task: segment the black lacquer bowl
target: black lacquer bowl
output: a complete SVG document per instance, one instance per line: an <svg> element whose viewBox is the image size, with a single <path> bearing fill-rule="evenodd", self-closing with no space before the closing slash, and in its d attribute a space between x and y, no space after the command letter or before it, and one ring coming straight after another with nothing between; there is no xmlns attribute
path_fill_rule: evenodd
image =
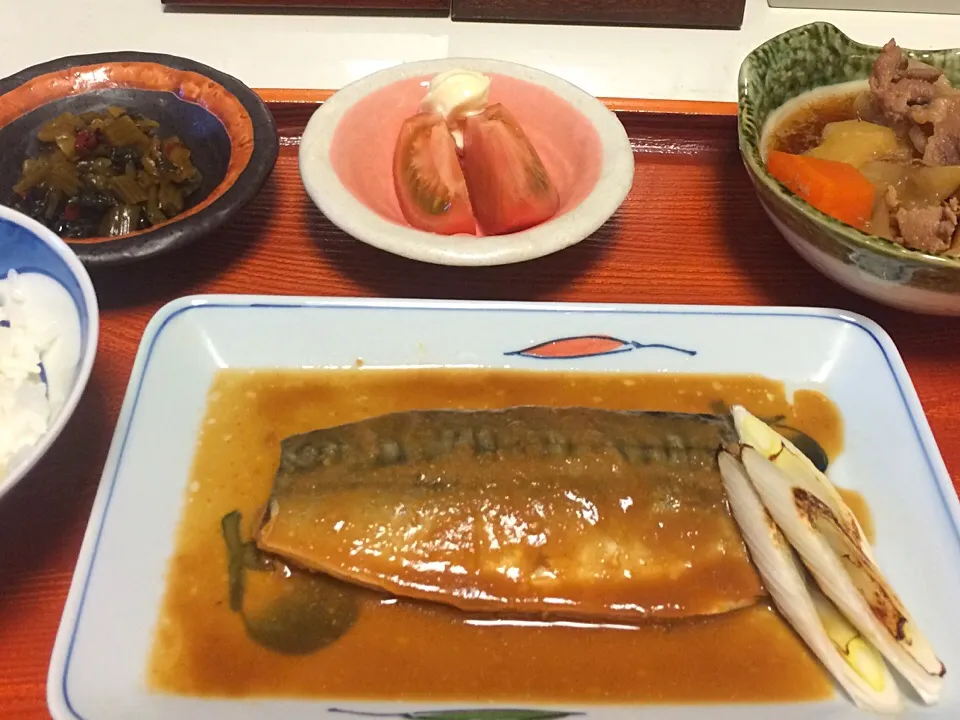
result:
<svg viewBox="0 0 960 720"><path fill-rule="evenodd" d="M44 123L62 113L99 111L113 105L158 121L162 137L176 135L191 151L191 159L203 176L203 185L189 197L184 211L164 223L121 236L65 240L85 264L94 265L128 262L182 246L220 227L257 194L272 171L278 155L278 142L274 118L259 96L237 79L191 60L167 55L132 52L118 52L67 57L31 67L0 81L0 203L13 207L18 200L12 188L20 178L23 160L38 151L37 131Z"/></svg>

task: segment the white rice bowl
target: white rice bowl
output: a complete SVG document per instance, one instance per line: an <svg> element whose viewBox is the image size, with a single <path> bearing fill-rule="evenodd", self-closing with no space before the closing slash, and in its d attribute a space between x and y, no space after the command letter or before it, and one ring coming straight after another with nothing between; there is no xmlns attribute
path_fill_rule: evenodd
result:
<svg viewBox="0 0 960 720"><path fill-rule="evenodd" d="M40 273L18 273L12 269L5 278L0 279L0 479L5 477L9 469L19 464L46 433L62 409L79 361L81 340L79 316L69 294L59 283Z"/></svg>

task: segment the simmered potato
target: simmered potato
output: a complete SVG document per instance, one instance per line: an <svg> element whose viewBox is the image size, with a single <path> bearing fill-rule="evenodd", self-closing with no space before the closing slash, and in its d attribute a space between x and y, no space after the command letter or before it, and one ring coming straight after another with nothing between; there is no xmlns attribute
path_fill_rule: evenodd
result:
<svg viewBox="0 0 960 720"><path fill-rule="evenodd" d="M887 127L855 119L830 123L824 127L821 144L804 154L817 158L847 163L859 168L869 162L884 159L910 159L911 151L902 144L893 130Z"/></svg>
<svg viewBox="0 0 960 720"><path fill-rule="evenodd" d="M960 187L960 166L926 166L918 164L906 165L899 163L881 161L867 162L861 169L862 174L882 191L891 186L896 189L900 206L907 209L939 204L957 192Z"/></svg>

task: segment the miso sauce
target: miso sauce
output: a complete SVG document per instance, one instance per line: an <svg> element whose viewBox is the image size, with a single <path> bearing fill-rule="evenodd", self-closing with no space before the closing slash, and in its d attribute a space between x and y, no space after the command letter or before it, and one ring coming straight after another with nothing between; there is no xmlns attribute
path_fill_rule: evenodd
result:
<svg viewBox="0 0 960 720"><path fill-rule="evenodd" d="M842 448L842 422L834 405L820 393L800 390L788 404L782 384L758 377L539 373L513 371L364 369L319 371L221 371L212 386L184 506L148 672L149 685L154 691L199 696L243 697L270 696L499 703L770 702L813 700L831 696L833 685L801 641L770 607L764 604L722 616L638 626L606 626L577 623L552 624L465 615L443 606L393 599L355 588L360 604L357 623L337 642L310 655L292 656L272 652L250 641L238 616L229 609L226 554L220 532L221 517L236 509L250 519L268 496L278 461L279 440L289 435L394 411L430 408L485 409L527 404L712 412L718 403L742 403L763 416L784 415L786 424L810 434L834 459Z"/></svg>

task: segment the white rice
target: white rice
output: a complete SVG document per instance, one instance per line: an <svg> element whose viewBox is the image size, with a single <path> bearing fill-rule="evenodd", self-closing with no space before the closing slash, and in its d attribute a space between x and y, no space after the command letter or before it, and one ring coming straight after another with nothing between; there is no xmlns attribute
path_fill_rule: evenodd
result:
<svg viewBox="0 0 960 720"><path fill-rule="evenodd" d="M47 386L43 379L41 363L57 340L56 327L33 304L28 293L24 292L22 278L12 269L5 279L0 279L0 480L5 475L8 465L20 454L25 453L40 440L47 430L51 421L52 409Z"/></svg>

